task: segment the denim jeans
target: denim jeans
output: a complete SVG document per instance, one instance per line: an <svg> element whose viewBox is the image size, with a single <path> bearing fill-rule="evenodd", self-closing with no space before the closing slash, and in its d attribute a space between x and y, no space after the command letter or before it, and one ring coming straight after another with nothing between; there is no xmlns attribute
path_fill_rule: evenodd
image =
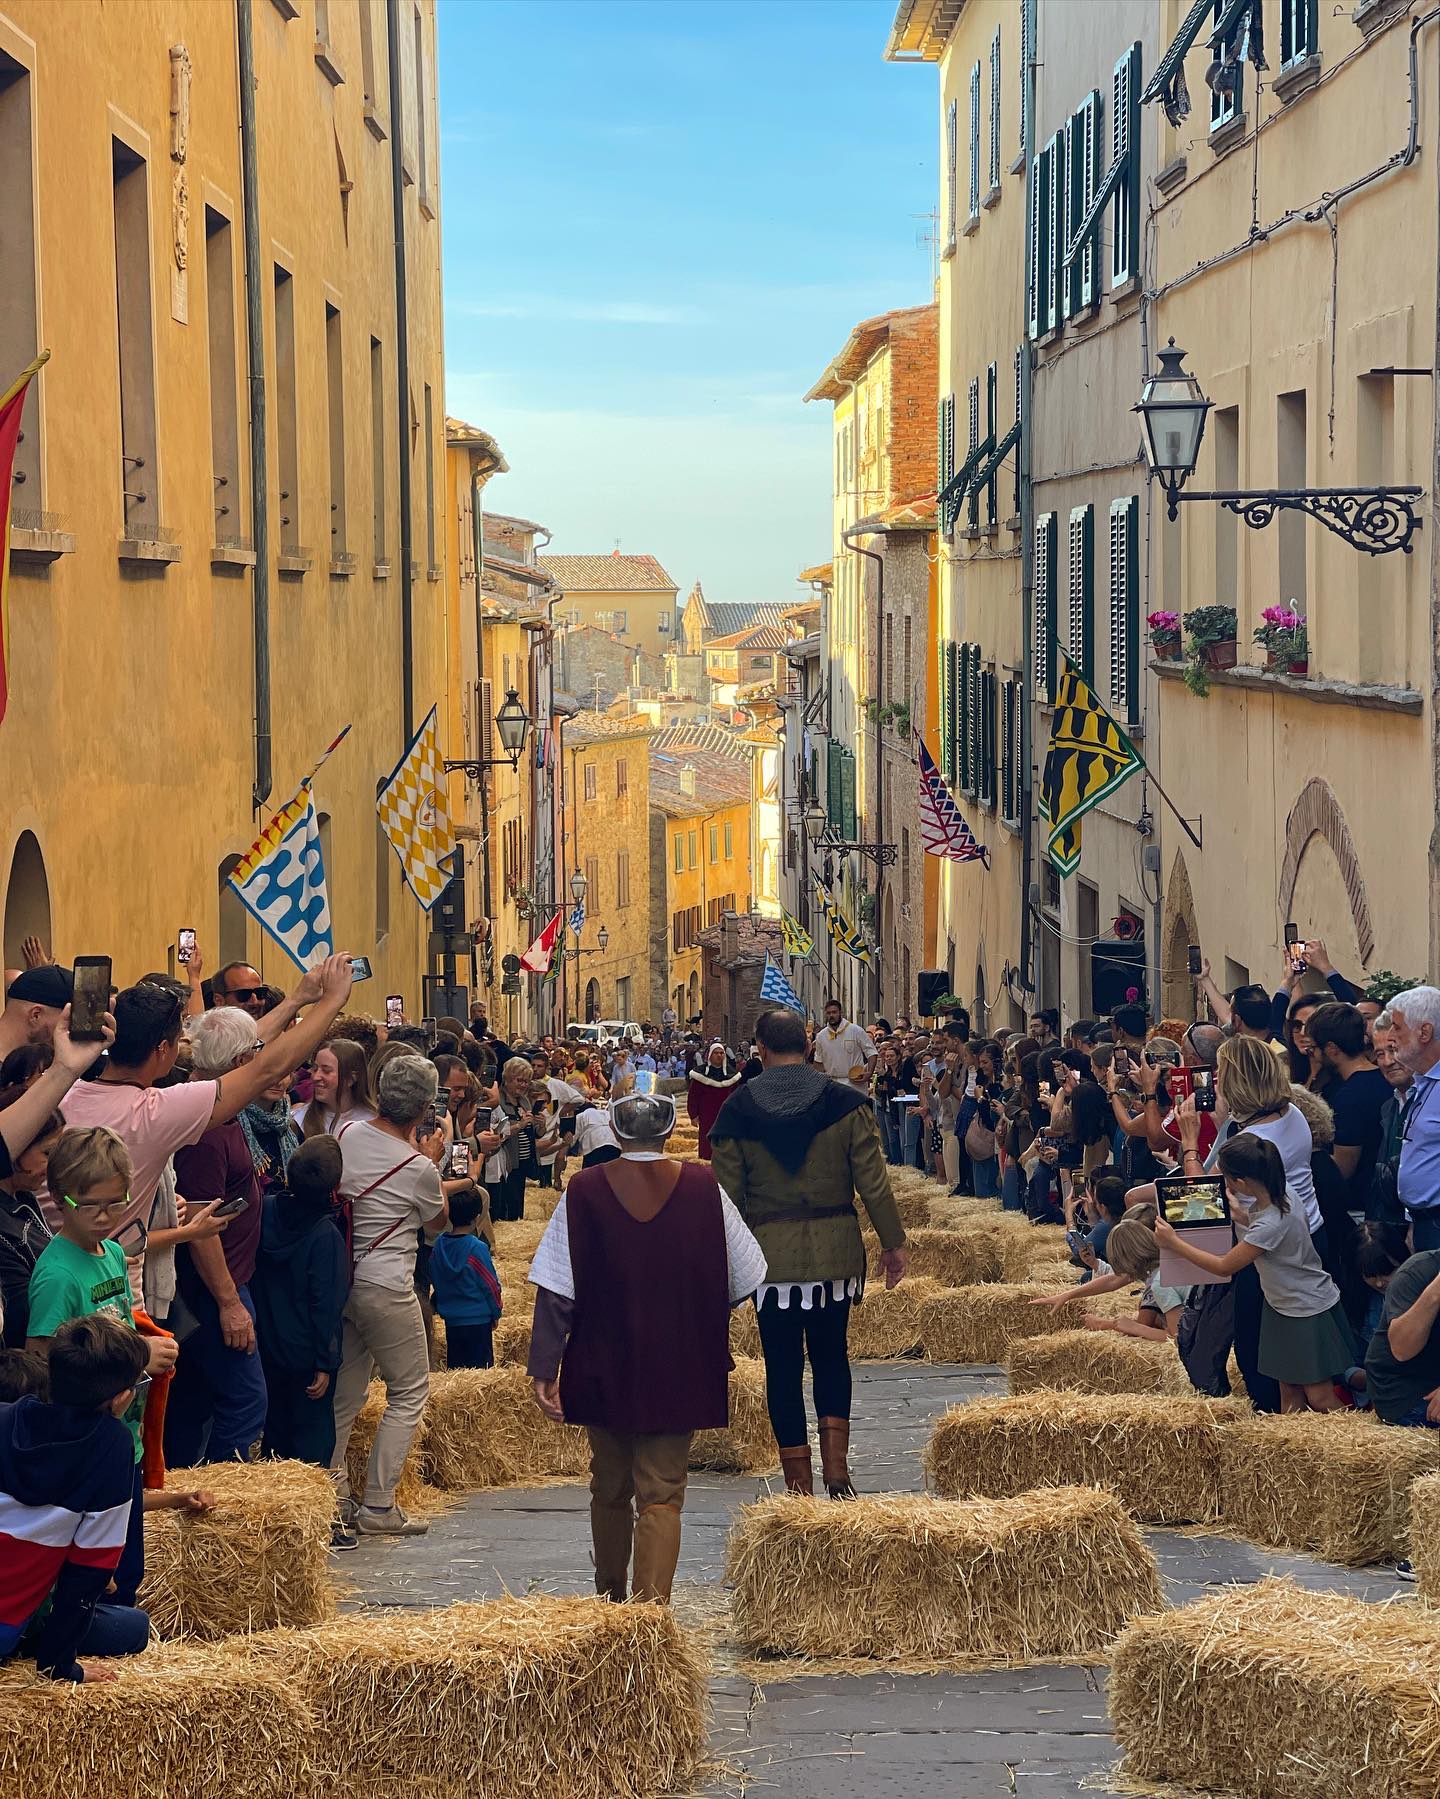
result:
<svg viewBox="0 0 1440 1799"><path fill-rule="evenodd" d="M900 1148L896 1133L890 1106L886 1101L876 1099L872 1104L882 1147L887 1163L894 1165L900 1160Z"/></svg>
<svg viewBox="0 0 1440 1799"><path fill-rule="evenodd" d="M104 1658L140 1654L149 1642L150 1621L147 1613L137 1608L103 1600L95 1604L89 1625L78 1647L80 1658Z"/></svg>
<svg viewBox="0 0 1440 1799"><path fill-rule="evenodd" d="M971 1166L973 1189L976 1197L996 1197L999 1191L999 1159L998 1155L982 1160L971 1160Z"/></svg>
<svg viewBox="0 0 1440 1799"><path fill-rule="evenodd" d="M1440 1248L1440 1207L1431 1207L1409 1213L1414 1253Z"/></svg>
<svg viewBox="0 0 1440 1799"><path fill-rule="evenodd" d="M252 1446L263 1435L268 1401L259 1353L231 1349L225 1344L216 1301L197 1282L185 1292L185 1300L198 1318L198 1325L182 1342L166 1410L164 1445L167 1464L177 1468L209 1462L247 1460ZM247 1286L238 1286L237 1295L254 1321L254 1309Z"/></svg>

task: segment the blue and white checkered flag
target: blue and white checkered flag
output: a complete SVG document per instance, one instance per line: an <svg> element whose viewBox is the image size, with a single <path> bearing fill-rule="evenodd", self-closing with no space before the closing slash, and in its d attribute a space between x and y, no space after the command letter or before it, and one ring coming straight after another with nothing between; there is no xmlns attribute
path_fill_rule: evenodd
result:
<svg viewBox="0 0 1440 1799"><path fill-rule="evenodd" d="M803 1015L805 1007L782 972L771 960L767 950L759 997L761 1001L779 1005Z"/></svg>
<svg viewBox="0 0 1440 1799"><path fill-rule="evenodd" d="M228 884L257 921L303 971L333 953L331 919L318 821L308 780L275 816L230 877Z"/></svg>

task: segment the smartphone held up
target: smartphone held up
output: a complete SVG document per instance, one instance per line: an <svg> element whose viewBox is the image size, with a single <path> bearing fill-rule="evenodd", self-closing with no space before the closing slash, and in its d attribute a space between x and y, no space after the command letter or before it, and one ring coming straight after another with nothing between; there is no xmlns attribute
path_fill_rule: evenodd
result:
<svg viewBox="0 0 1440 1799"><path fill-rule="evenodd" d="M196 946L196 930L187 927L179 929L178 936L176 958L179 965L188 967L195 960Z"/></svg>
<svg viewBox="0 0 1440 1799"><path fill-rule="evenodd" d="M103 1038L104 1018L110 1007L111 977L111 958L102 956L81 956L74 959L74 979L70 1026L70 1036L77 1041L99 1041Z"/></svg>

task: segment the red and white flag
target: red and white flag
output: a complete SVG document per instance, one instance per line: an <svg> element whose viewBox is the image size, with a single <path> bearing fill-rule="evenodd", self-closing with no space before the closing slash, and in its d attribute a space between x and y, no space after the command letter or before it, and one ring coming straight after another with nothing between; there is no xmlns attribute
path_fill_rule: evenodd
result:
<svg viewBox="0 0 1440 1799"><path fill-rule="evenodd" d="M563 914L558 908L549 922L520 958L521 966L530 972L545 974L549 969L554 946L559 933Z"/></svg>

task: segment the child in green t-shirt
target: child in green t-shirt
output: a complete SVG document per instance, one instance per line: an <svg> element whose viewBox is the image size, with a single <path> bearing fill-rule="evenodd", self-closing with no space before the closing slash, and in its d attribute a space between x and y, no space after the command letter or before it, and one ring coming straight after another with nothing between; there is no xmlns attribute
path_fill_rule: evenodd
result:
<svg viewBox="0 0 1440 1799"><path fill-rule="evenodd" d="M68 1319L101 1313L134 1330L133 1303L123 1247L107 1234L117 1227L129 1204L131 1161L121 1137L106 1127L64 1130L50 1154L47 1183L62 1216L60 1228L38 1258L29 1283L28 1347L44 1349L57 1328ZM123 1420L132 1434L136 1467L130 1533L115 1578L115 1599L120 1605L134 1606L143 1570L143 1484L140 1429L146 1397L137 1392ZM172 1338L146 1338L148 1374L163 1374L173 1367L179 1351Z"/></svg>

